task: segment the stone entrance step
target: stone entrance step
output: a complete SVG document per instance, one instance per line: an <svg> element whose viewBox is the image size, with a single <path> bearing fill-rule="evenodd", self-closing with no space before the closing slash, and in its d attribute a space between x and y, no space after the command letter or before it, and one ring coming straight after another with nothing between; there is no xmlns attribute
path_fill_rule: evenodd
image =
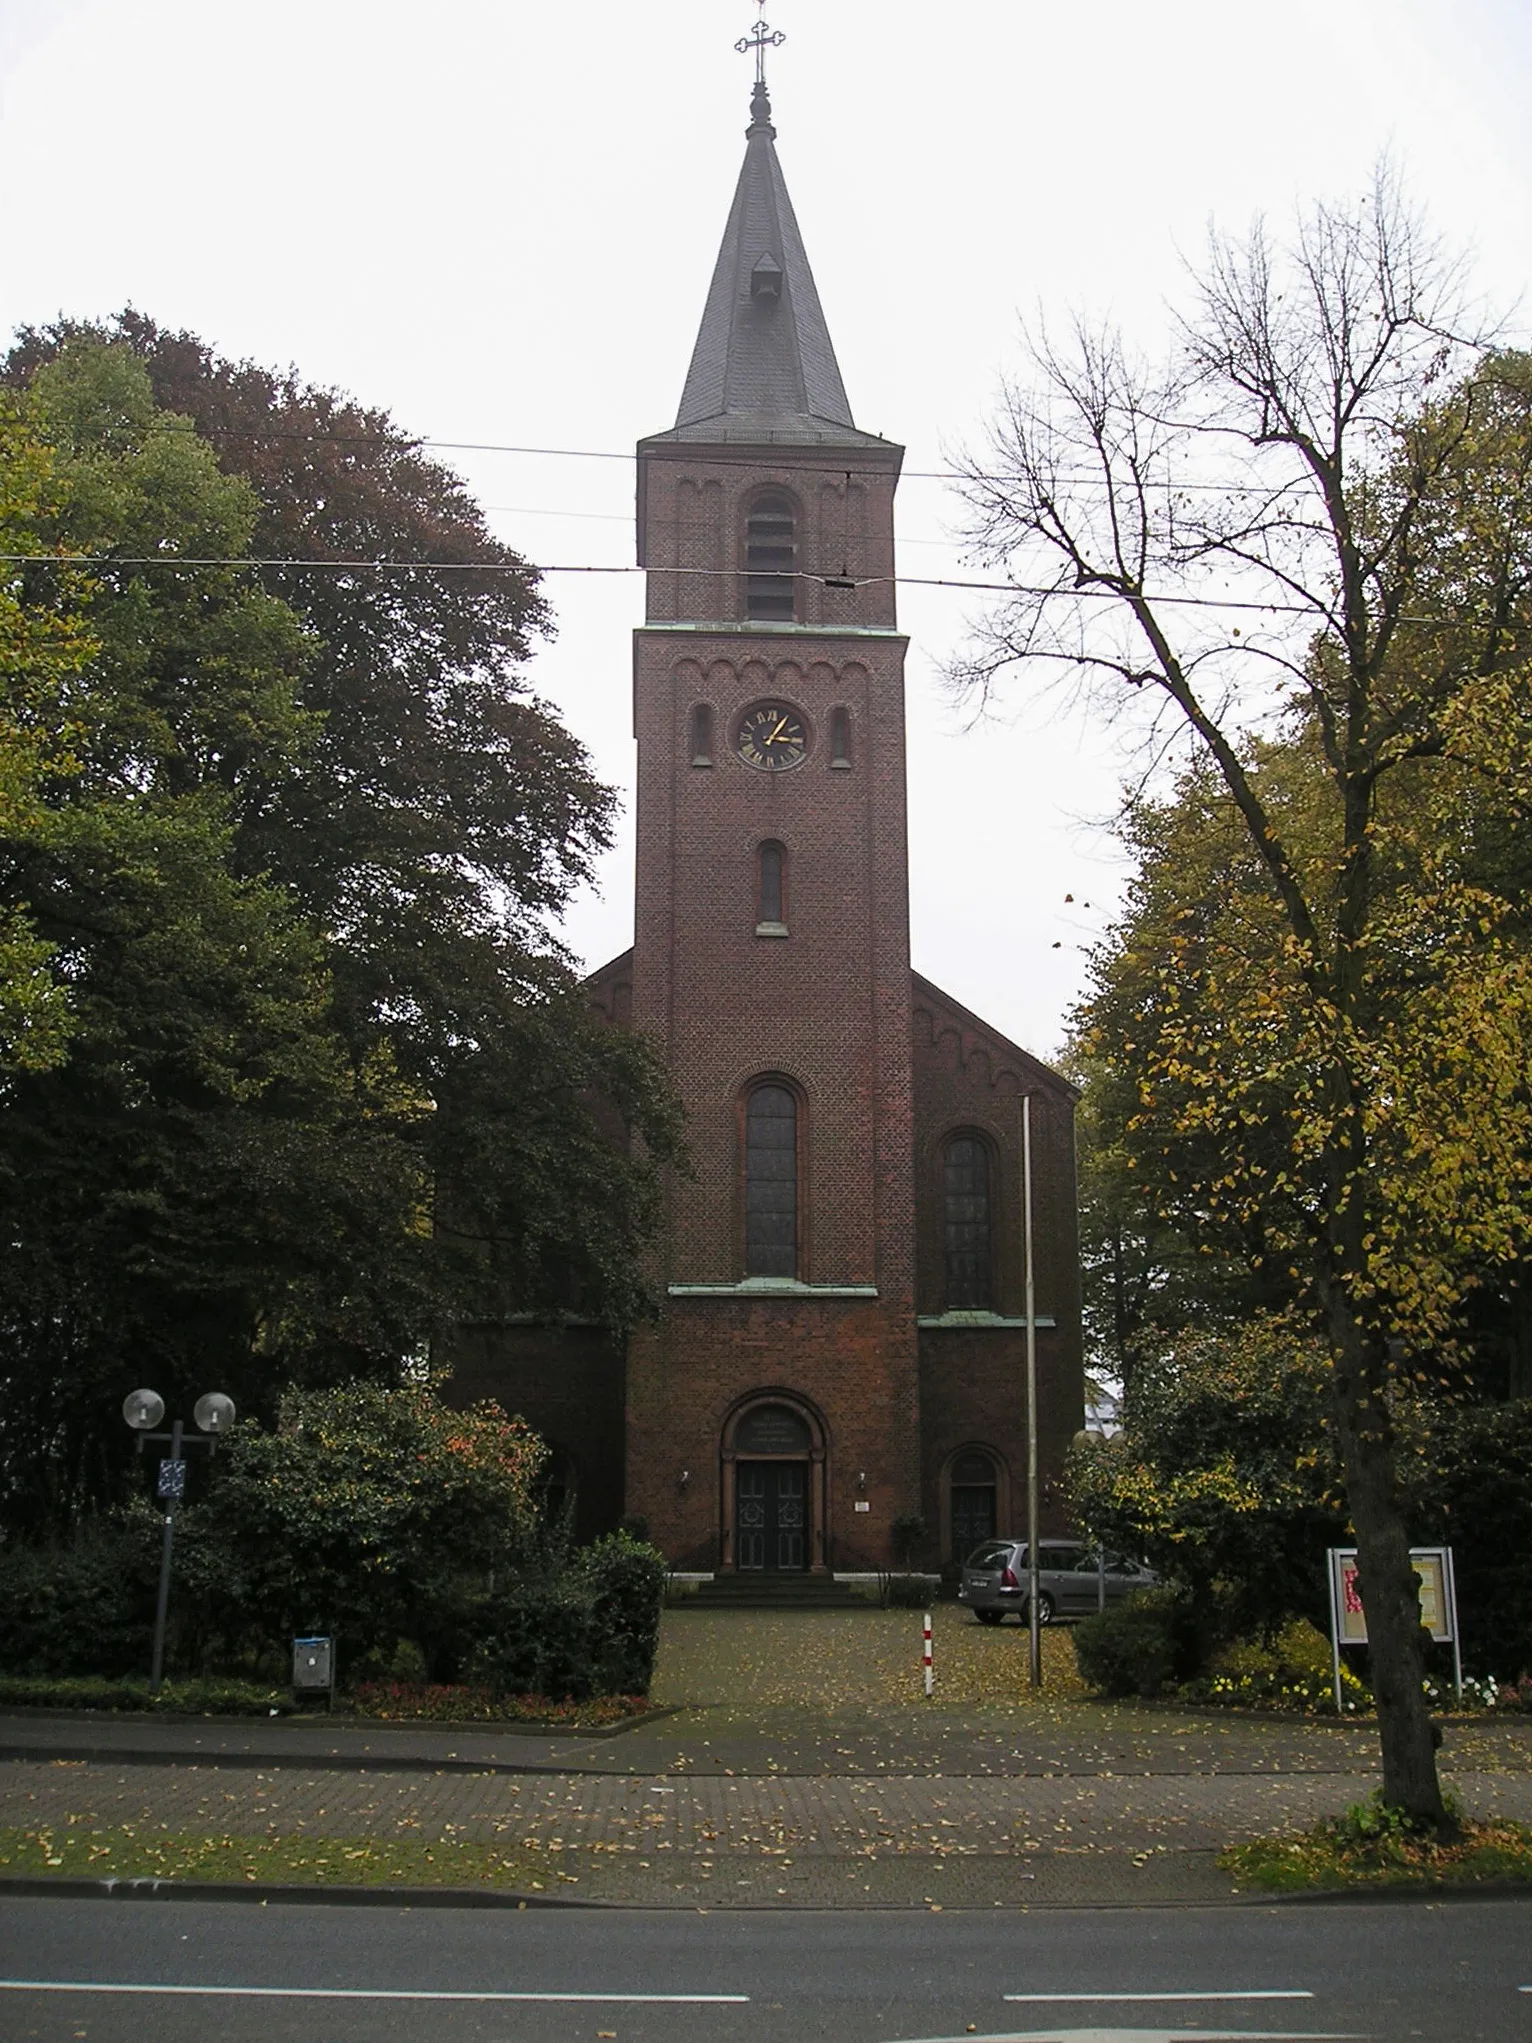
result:
<svg viewBox="0 0 1532 2043"><path fill-rule="evenodd" d="M877 1599L861 1593L855 1585L805 1573L775 1574L756 1572L741 1574L720 1574L711 1581L699 1583L685 1599L687 1606L714 1609L846 1609L877 1608Z"/></svg>

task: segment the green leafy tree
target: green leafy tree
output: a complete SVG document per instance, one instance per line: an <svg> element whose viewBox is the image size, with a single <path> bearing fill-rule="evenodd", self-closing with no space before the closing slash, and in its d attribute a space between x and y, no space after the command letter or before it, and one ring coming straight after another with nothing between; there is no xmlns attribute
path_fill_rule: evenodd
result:
<svg viewBox="0 0 1532 2043"><path fill-rule="evenodd" d="M271 536L272 511L229 454L156 399L146 347L83 330L26 342L10 367L26 429L49 449L57 486L22 593L34 611L68 574L91 651L71 688L71 770L47 783L35 820L0 843L11 901L24 907L72 1032L66 1062L15 1076L0 1125L0 1316L8 1423L0 1454L0 1498L11 1522L41 1532L129 1485L120 1396L142 1380L183 1402L216 1382L251 1412L269 1411L286 1381L385 1377L465 1315L542 1306L626 1323L646 1305L638 1258L654 1211L656 1160L675 1153L676 1121L661 1075L643 1043L597 1026L544 916L564 898L604 830L608 804L571 739L508 670L539 607L524 568L500 551L427 597L354 570L263 575L243 563L301 542ZM285 449L310 493L281 516L315 528L311 557L431 548L424 500L471 553L478 520L455 485L371 414L361 447L350 411L324 439L325 399L284 400L253 370L265 437ZM194 351L211 405L226 371ZM46 549L91 562L85 584Z"/></svg>
<svg viewBox="0 0 1532 2043"><path fill-rule="evenodd" d="M1039 391L1010 390L990 450L968 475L978 537L1017 586L965 673L970 686L993 689L1018 662L1083 672L1120 704L1153 701L1193 745L1238 858L1239 911L1207 932L1193 918L1145 963L1143 1010L1154 1036L1139 1114L1173 1126L1195 1161L1188 1202L1231 1229L1256 1228L1327 1354L1326 1410L1360 1552L1388 1801L1422 1823L1446 1826L1423 1687L1417 1596L1398 1478L1394 1406L1401 1373L1424 1374L1458 1322L1469 1272L1519 1256L1526 1245L1528 975L1505 907L1414 821L1443 807L1464 757L1513 792L1526 780L1525 670L1532 647L1532 444L1525 367L1465 345L1452 275L1383 179L1354 213L1317 208L1282 249L1259 228L1244 244L1215 243L1173 365L1161 376L1139 370L1109 335L1041 354ZM1319 769L1299 786L1264 772L1257 738L1289 718Z"/></svg>
<svg viewBox="0 0 1532 2043"><path fill-rule="evenodd" d="M416 1337L432 1335L457 1316L535 1309L570 1312L624 1328L649 1307L641 1254L657 1214L657 1167L679 1155L679 1121L667 1080L643 1041L594 1017L550 925L607 841L614 797L593 778L583 749L527 687L520 670L549 617L531 568L492 538L462 483L381 412L252 364L224 362L201 342L128 311L112 327L23 332L10 359L9 376L25 383L74 336L113 340L142 360L159 400L255 492L248 550L267 564L250 580L301 618L309 639L301 699L315 720L311 744L259 808L242 817L236 848L243 869L281 881L301 904L323 942L334 1024L358 1070L382 1069L427 1110L414 1121L415 1156L436 1229L427 1292L413 1307ZM306 1290L263 1322L262 1346L285 1366L342 1377L375 1363L377 1346L324 1285Z"/></svg>
<svg viewBox="0 0 1532 2043"><path fill-rule="evenodd" d="M58 489L25 584L44 593L60 573L76 588L90 655L70 677L69 757L0 846L10 902L25 903L71 1023L66 1058L13 1075L0 1123L0 1308L9 1421L1 1451L9 1515L36 1531L67 1518L83 1498L110 1494L115 1407L126 1387L150 1372L171 1392L239 1366L256 1300L278 1288L296 1214L347 1148L339 1126L364 1122L362 1091L324 1024L329 992L321 949L283 886L237 867L236 832L313 735L296 683L308 642L295 614L232 569L172 564L240 553L248 544L255 499L191 434L166 427L141 366L124 352L81 342L39 371L20 403L27 428L49 446ZM96 558L87 586L67 564L70 554Z"/></svg>
<svg viewBox="0 0 1532 2043"><path fill-rule="evenodd" d="M88 585L60 563L40 528L57 511L59 487L51 451L25 424L11 402L0 402L0 719L0 841L14 846L35 838L46 822L44 790L77 770L71 724L70 691L94 650L79 610ZM73 1020L64 988L53 972L54 948L39 934L13 869L0 873L0 1069L46 1070L64 1058ZM27 576L27 557L48 558L46 577Z"/></svg>
<svg viewBox="0 0 1532 2043"><path fill-rule="evenodd" d="M1067 1472L1073 1509L1104 1544L1143 1556L1168 1580L1187 1591L1204 1648L1217 1639L1270 1633L1293 1614L1326 1621L1325 1548L1346 1542L1338 1469L1325 1423L1328 1364L1321 1348L1275 1318L1258 1318L1224 1332L1188 1332L1162 1349L1144 1354L1127 1387L1119 1433L1075 1447Z"/></svg>

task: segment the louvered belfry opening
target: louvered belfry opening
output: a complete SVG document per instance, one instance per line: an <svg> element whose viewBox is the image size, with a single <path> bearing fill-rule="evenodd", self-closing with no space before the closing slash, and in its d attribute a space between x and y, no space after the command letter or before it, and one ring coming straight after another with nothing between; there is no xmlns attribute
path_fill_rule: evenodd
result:
<svg viewBox="0 0 1532 2043"><path fill-rule="evenodd" d="M747 619L757 621L794 622L796 614L795 570L795 522L793 506L784 493L770 492L757 497L747 517L745 558Z"/></svg>
<svg viewBox="0 0 1532 2043"><path fill-rule="evenodd" d="M797 1210L797 1100L792 1090L778 1082L754 1086L747 1100L745 1139L745 1275L795 1279L798 1265Z"/></svg>

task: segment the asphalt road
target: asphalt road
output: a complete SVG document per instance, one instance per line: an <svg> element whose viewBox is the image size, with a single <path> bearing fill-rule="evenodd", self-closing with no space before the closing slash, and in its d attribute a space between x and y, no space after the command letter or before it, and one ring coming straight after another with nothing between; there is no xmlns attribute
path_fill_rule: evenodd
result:
<svg viewBox="0 0 1532 2043"><path fill-rule="evenodd" d="M361 2043L425 2035L440 2043L704 2043L726 2038L745 2043L897 2043L930 2038L1184 2038L1337 2036L1504 2043L1532 2034L1532 1899L1153 1909L731 1913L589 1909L512 1911L36 1898L0 1902L0 2040L45 2043Z"/></svg>

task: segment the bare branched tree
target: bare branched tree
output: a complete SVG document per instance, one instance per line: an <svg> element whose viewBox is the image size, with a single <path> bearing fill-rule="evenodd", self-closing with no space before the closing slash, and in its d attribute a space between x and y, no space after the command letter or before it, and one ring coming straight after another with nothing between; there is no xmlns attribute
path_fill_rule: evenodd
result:
<svg viewBox="0 0 1532 2043"><path fill-rule="evenodd" d="M1216 769L1278 903L1294 997L1305 1009L1306 1067L1284 1075L1306 1102L1269 1191L1290 1221L1301 1291L1331 1354L1330 1410L1359 1549L1389 1801L1428 1825L1446 1826L1425 1702L1417 1585L1397 1498L1391 1410L1402 1348L1427 1346L1451 1312L1450 1284L1423 1306L1379 1266L1385 1240L1401 1255L1376 1166L1380 1101L1379 1019L1369 991L1369 948L1380 937L1377 838L1379 793L1404 763L1445 757L1459 716L1526 663L1532 646L1532 497L1525 462L1478 463L1476 437L1496 403L1498 354L1466 313L1462 276L1411 214L1386 169L1354 210L1314 209L1284 245L1259 227L1242 241L1214 238L1166 373L1136 365L1116 336L1077 327L1067 346L1037 345L1032 383L1007 385L986 454L963 465L973 541L1012 583L953 680L980 700L1052 672L1085 678L1097 710L1118 718L1157 700ZM1321 764L1328 857L1318 862L1295 843L1256 766L1259 735L1302 726ZM1470 1233L1472 1214L1446 1221ZM1238 1117L1223 1132L1237 1149Z"/></svg>

